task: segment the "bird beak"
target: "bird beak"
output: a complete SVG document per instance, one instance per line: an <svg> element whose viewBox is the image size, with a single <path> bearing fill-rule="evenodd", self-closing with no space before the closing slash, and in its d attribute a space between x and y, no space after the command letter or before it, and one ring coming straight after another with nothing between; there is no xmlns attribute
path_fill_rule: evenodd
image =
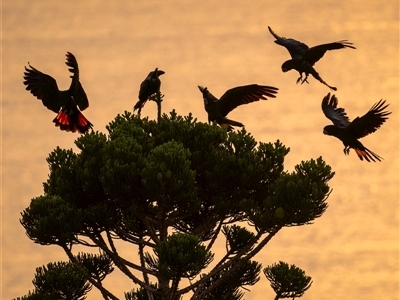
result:
<svg viewBox="0 0 400 300"><path fill-rule="evenodd" d="M165 72L161 70L160 70L157 68L155 68L154 72L151 73L157 76L157 77L161 75L165 74Z"/></svg>
<svg viewBox="0 0 400 300"><path fill-rule="evenodd" d="M202 87L203 86L198 86L199 90L203 93L204 92L206 88Z"/></svg>

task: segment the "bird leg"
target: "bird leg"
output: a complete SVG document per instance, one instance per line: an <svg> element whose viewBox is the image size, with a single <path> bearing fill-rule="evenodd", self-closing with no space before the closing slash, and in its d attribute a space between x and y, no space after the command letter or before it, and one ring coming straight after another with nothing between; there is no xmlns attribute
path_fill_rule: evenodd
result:
<svg viewBox="0 0 400 300"><path fill-rule="evenodd" d="M308 75L307 73L304 79L303 78L303 72L299 72L300 76L297 80L296 83L297 85L300 81L302 85L304 82L309 83L307 80L308 76Z"/></svg>
<svg viewBox="0 0 400 300"><path fill-rule="evenodd" d="M349 146L345 146L345 149L344 147L343 151L345 155L349 155L350 149L350 147Z"/></svg>
<svg viewBox="0 0 400 300"><path fill-rule="evenodd" d="M300 77L297 79L296 84L298 84L302 79L302 74L304 73L300 72L299 71Z"/></svg>
<svg viewBox="0 0 400 300"><path fill-rule="evenodd" d="M310 83L307 81L308 75L306 72L306 77L302 80L301 84L303 84L305 81L308 85Z"/></svg>

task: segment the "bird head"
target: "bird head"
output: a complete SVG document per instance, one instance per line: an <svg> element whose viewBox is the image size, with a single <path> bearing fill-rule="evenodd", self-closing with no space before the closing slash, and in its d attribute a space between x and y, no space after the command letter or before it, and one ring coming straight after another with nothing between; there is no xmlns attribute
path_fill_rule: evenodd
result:
<svg viewBox="0 0 400 300"><path fill-rule="evenodd" d="M294 65L292 60L287 60L289 61L285 61L282 65L281 67L283 72L286 72L294 68Z"/></svg>
<svg viewBox="0 0 400 300"><path fill-rule="evenodd" d="M198 87L199 89L203 94L208 91L207 87L199 86Z"/></svg>
<svg viewBox="0 0 400 300"><path fill-rule="evenodd" d="M332 137L333 133L333 130L334 132L335 126L333 125L329 125L325 126L323 130L323 134L327 135L331 135Z"/></svg>
<svg viewBox="0 0 400 300"><path fill-rule="evenodd" d="M208 97L206 97L210 94L207 88L208 87L198 86L199 90L202 92L203 96L204 104L207 105L208 103Z"/></svg>
<svg viewBox="0 0 400 300"><path fill-rule="evenodd" d="M155 74L156 72L157 77L161 75L165 74L165 72L161 70L157 70L159 69L157 67L154 72Z"/></svg>
<svg viewBox="0 0 400 300"><path fill-rule="evenodd" d="M150 72L147 78L149 80L156 81L160 75L161 75L165 74L165 72L161 70L157 70L159 69L157 67L155 70Z"/></svg>

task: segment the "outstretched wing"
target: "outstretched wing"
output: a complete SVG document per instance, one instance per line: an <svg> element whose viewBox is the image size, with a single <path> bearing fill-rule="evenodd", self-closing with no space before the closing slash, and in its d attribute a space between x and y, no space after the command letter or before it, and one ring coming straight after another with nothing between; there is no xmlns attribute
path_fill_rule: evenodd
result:
<svg viewBox="0 0 400 300"><path fill-rule="evenodd" d="M231 111L237 107L237 106L261 100L267 100L266 97L275 98L278 88L269 86L263 86L255 84L250 84L252 85L241 86L230 89L224 93L218 102L219 108L222 115L225 116Z"/></svg>
<svg viewBox="0 0 400 300"><path fill-rule="evenodd" d="M348 130L358 139L366 136L371 133L375 132L388 118L388 115L392 113L384 110L390 105L388 104L385 105L385 100L381 99L379 102L375 103L367 113L361 117L357 117L348 127Z"/></svg>
<svg viewBox="0 0 400 300"><path fill-rule="evenodd" d="M67 58L66 65L71 68L67 69L73 74L70 76L72 79L70 87L70 91L72 92L74 99L80 110L85 110L89 105L88 99L86 94L79 80L79 70L77 61L75 57L72 53L68 52L67 52L66 56Z"/></svg>
<svg viewBox="0 0 400 300"><path fill-rule="evenodd" d="M348 48L356 49L352 44L346 40L342 40L337 42L329 43L316 46L310 48L306 51L304 55L303 60L307 61L309 64L313 65L324 56L325 52L331 50L335 50L339 49Z"/></svg>
<svg viewBox="0 0 400 300"><path fill-rule="evenodd" d="M26 90L30 91L30 93L42 101L44 106L56 113L58 113L60 109L60 105L58 97L59 91L56 81L53 77L43 73L33 67L29 63L29 68L25 67L24 78L24 85L26 85Z"/></svg>
<svg viewBox="0 0 400 300"><path fill-rule="evenodd" d="M339 108L337 107L338 103L338 98L334 95L330 96L330 92L323 98L322 103L322 110L327 118L331 120L336 127L341 128L345 128L350 125L350 121L344 109L345 108Z"/></svg>
<svg viewBox="0 0 400 300"><path fill-rule="evenodd" d="M289 52L291 56L294 60L301 60L309 48L306 44L303 43L291 38L287 38L279 36L268 26L268 28L271 34L276 38L275 43L279 45L284 46Z"/></svg>

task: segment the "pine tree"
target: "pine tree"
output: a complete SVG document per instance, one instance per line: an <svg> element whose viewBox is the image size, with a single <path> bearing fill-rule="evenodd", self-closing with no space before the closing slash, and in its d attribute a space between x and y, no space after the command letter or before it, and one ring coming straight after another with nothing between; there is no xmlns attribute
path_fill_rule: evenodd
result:
<svg viewBox="0 0 400 300"><path fill-rule="evenodd" d="M141 118L128 112L117 116L107 127L108 134L90 132L78 138L75 143L80 152L76 153L71 149L56 148L47 159L50 169L49 178L44 184L44 194L34 199L22 213L21 222L30 240L42 245L57 245L65 251L68 261L49 264L37 269L33 282L36 289L19 299L84 299L93 286L97 288L105 299L118 299L102 282L116 268L126 275L136 287L125 293L125 300L181 299L186 294L192 292L191 299L242 299L244 295L243 287L257 284L262 266L254 258L283 227L308 225L325 212L330 191L328 183L334 174L321 158L303 161L295 167L293 172L284 171L283 163L289 149L277 141L273 143L258 142L244 130L228 133L217 125L198 122L190 115L183 117L173 111L168 115L160 113L161 97L158 93L159 115L157 121ZM294 270L280 266L280 277L273 273L277 266L264 269L265 275L275 286ZM217 238L226 240L226 253L219 261L214 260L213 247ZM120 253L116 241L132 248L132 257L123 257ZM76 252L76 245L88 246L88 253ZM306 285L299 285L298 296L309 287L311 277ZM98 249L98 254L93 254L93 249Z"/></svg>

